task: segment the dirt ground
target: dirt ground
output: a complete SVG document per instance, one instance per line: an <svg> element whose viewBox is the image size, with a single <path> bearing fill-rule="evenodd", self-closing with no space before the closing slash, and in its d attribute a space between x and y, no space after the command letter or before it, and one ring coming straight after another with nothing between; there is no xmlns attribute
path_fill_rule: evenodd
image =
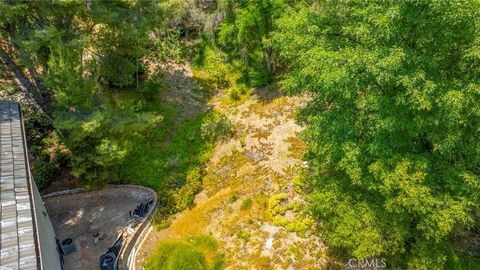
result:
<svg viewBox="0 0 480 270"><path fill-rule="evenodd" d="M133 211L138 204L153 199L152 193L146 189L130 187L116 187L100 190L45 198L44 201L54 227L57 237L61 241L68 237L73 238L76 247L76 251L68 255L64 256L65 264L65 269L72 270L84 270L99 269L99 257L108 250L107 249L113 245L129 220L129 211Z"/></svg>
<svg viewBox="0 0 480 270"><path fill-rule="evenodd" d="M234 124L235 130L233 138L217 146L211 159L207 165L203 179L204 190L196 196L194 207L177 214L168 228L159 231L151 230L137 257L137 269L141 269L146 258L161 240L170 239L184 239L190 235L211 234L217 239L225 256L225 269L320 269L326 265L326 249L315 230L315 224L304 208L305 200L295 189L293 181L305 164L300 160L307 146L298 138L302 128L295 121L295 115L298 109L306 104L309 98L302 96L284 97L275 90L265 89L258 89L244 103L232 105L228 100L228 95L220 92L213 97L209 105L225 114ZM275 196L283 196L281 200L283 209L281 214L272 214L270 205ZM181 70L185 71L183 77L190 77L191 73L185 65ZM252 200L252 205L246 209L241 205L248 200ZM280 225L275 219L282 220Z"/></svg>

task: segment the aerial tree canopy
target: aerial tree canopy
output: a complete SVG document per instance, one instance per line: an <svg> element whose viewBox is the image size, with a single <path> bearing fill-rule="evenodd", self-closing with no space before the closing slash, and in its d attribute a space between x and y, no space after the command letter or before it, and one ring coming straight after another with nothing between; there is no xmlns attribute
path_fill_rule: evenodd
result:
<svg viewBox="0 0 480 270"><path fill-rule="evenodd" d="M241 95L249 95L255 87L279 88L288 93L310 95L310 102L297 116L306 126L303 136L308 145L307 159L310 165L304 176L313 215L320 221L323 236L329 247L337 248L344 255L357 258L388 257L389 266L417 269L442 269L450 255L458 252L452 238L480 222L480 2L476 0L377 1L355 0L179 0L157 1L124 0L112 1L91 0L87 1L0 1L0 58L9 60L9 68L31 83L34 99L50 118L51 133L43 136L52 142L38 146L45 154L42 162L49 165L54 155L46 145L61 145L68 172L88 187L112 183L129 182L154 187L161 191L161 211L168 214L190 206L201 186L201 169L215 141L231 136L231 124L227 118L211 112L201 113L191 119L183 118L184 98L168 102L161 93L175 80L166 80L160 68L166 60L184 61L190 55L204 70L194 73L202 87L190 84L206 97L217 90L228 90L232 99L242 103ZM41 184L50 181L52 173L46 173Z"/></svg>
<svg viewBox="0 0 480 270"><path fill-rule="evenodd" d="M69 149L71 172L77 178L83 180L90 185L100 185L118 181L119 168L130 147L127 137L145 133L145 129L154 126L163 118L159 115L151 112L142 112L133 105L125 105L121 108L110 105L105 96L115 88L122 87L131 91L133 85L139 81L138 76L142 69L142 63L152 45L150 38L156 24L162 20L162 13L155 1L66 1L52 2L24 1L12 2L0 2L2 13L0 17L0 36L2 43L0 53L14 59L18 65L17 69L23 71L24 66L28 67L29 75L38 81L34 90L48 103L48 113L52 116L55 129L59 132L61 141Z"/></svg>
<svg viewBox="0 0 480 270"><path fill-rule="evenodd" d="M307 178L312 190L311 202L314 214L322 220L327 242L359 258L382 256L406 258L409 266L416 269L430 269L441 267L452 248L447 238L459 228L471 225L478 214L480 187L480 49L480 6L478 1L351 1L315 1L311 4L300 4L286 12L277 22L276 31L273 36L275 47L280 53L281 61L289 67L281 83L284 90L290 92L308 92L313 99L299 116L307 125L304 137L308 143L312 169Z"/></svg>

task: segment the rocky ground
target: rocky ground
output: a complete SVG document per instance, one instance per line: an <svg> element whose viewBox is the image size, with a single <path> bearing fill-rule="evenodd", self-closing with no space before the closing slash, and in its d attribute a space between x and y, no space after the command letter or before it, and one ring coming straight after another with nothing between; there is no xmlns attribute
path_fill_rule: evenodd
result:
<svg viewBox="0 0 480 270"><path fill-rule="evenodd" d="M318 269L326 265L326 249L315 230L315 223L309 215L296 178L304 165L301 158L306 148L298 136L302 128L295 121L295 112L308 101L306 97L285 97L274 90L260 89L253 92L250 97L240 104L232 104L227 94L220 92L213 97L210 103L215 109L227 115L234 125L234 136L229 140L218 145L211 159L207 165L203 179L204 190L196 196L195 204L192 208L177 214L169 227L161 230L152 230L143 246L138 258L138 267L155 247L157 242L166 239L183 239L191 235L210 234L217 239L225 256L225 265L227 269ZM192 73L187 66L183 66L181 78L189 77Z"/></svg>

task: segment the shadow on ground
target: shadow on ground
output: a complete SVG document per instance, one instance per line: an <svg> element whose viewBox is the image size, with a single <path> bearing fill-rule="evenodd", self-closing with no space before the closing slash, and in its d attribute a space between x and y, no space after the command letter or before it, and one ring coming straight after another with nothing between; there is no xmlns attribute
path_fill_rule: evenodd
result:
<svg viewBox="0 0 480 270"><path fill-rule="evenodd" d="M44 198L45 204L48 211L56 233L57 237L60 241L67 238L73 238L76 247L76 251L68 255L64 256L65 265L65 269L74 270L82 270L99 269L99 262L100 256L108 250L115 242L117 238L121 233L130 219L129 211L133 211L138 204L153 199L153 194L146 189L142 188L128 187L115 187L101 190Z"/></svg>

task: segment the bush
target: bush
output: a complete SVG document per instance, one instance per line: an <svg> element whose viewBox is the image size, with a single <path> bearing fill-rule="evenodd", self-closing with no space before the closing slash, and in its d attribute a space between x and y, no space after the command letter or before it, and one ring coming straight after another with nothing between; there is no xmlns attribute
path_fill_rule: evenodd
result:
<svg viewBox="0 0 480 270"><path fill-rule="evenodd" d="M234 87L233 87L231 88L230 88L228 92L229 96L230 99L234 101L237 101L241 99L241 94L238 88Z"/></svg>
<svg viewBox="0 0 480 270"><path fill-rule="evenodd" d="M161 37L156 38L153 45L154 47L153 51L156 57L160 60L165 61L169 59L172 59L179 63L186 55L188 51L186 44L182 41L181 36L180 30L176 29L166 29Z"/></svg>
<svg viewBox="0 0 480 270"><path fill-rule="evenodd" d="M186 186L185 186L180 189L174 195L175 200L176 212L178 212L186 209L192 206L194 202L195 196L195 194L191 189Z"/></svg>
<svg viewBox="0 0 480 270"><path fill-rule="evenodd" d="M473 257L465 256L467 255L459 256L455 255L451 255L447 257L447 259L445 269L455 270L470 269L480 269L480 260L477 259Z"/></svg>
<svg viewBox="0 0 480 270"><path fill-rule="evenodd" d="M288 195L284 193L278 193L280 194L273 195L269 200L268 205L269 209L269 213L273 216L277 215L278 214L282 215L285 214L286 208L283 204L287 201L288 197Z"/></svg>
<svg viewBox="0 0 480 270"><path fill-rule="evenodd" d="M200 167L195 167L187 172L187 185L194 193L198 193L200 191L201 187L201 171Z"/></svg>
<svg viewBox="0 0 480 270"><path fill-rule="evenodd" d="M250 234L248 232L242 231L238 233L237 236L237 237L241 239L246 243L248 242L250 238Z"/></svg>
<svg viewBox="0 0 480 270"><path fill-rule="evenodd" d="M273 225L276 226L286 226L284 225L288 224L288 219L286 217L280 216L276 216L273 220Z"/></svg>
<svg viewBox="0 0 480 270"><path fill-rule="evenodd" d="M103 186L109 183L114 183L120 181L129 181L125 177L121 177L121 169L127 167L122 165L131 150L137 148L143 140L143 136L136 136L149 132L161 122L162 117L156 113L146 112L136 112L134 106L126 106L122 109L106 107L104 110L97 110L93 112L87 118L73 118L67 114L59 115L55 121L55 125L62 135L60 139L72 155L71 159L72 175L81 180L85 187ZM131 142L136 142L133 148Z"/></svg>
<svg viewBox="0 0 480 270"><path fill-rule="evenodd" d="M246 80L250 86L255 87L262 87L268 85L272 80L272 76L267 70L264 64L264 63L258 61L258 62L253 65L254 66L249 67L245 75L246 76Z"/></svg>
<svg viewBox="0 0 480 270"><path fill-rule="evenodd" d="M213 142L218 140L223 141L227 140L232 134L232 124L230 120L224 115L218 112L214 112L206 117L201 127L201 135L203 139L209 141L213 141Z"/></svg>
<svg viewBox="0 0 480 270"><path fill-rule="evenodd" d="M36 183L39 190L41 190L47 187L49 183L50 183L55 179L59 172L59 170L53 163L48 160L40 159L33 161L33 177Z"/></svg>
<svg viewBox="0 0 480 270"><path fill-rule="evenodd" d="M184 185L176 192L174 196L176 201L176 208L178 212L192 206L194 202L195 196L201 189L201 171L199 167L195 167L187 172L186 181L185 185Z"/></svg>
<svg viewBox="0 0 480 270"><path fill-rule="evenodd" d="M247 95L249 92L249 88L244 84L234 84L229 90L229 98L234 101L236 101L241 100L242 96Z"/></svg>
<svg viewBox="0 0 480 270"><path fill-rule="evenodd" d="M137 68L135 60L128 57L123 56L119 55L109 55L103 59L100 66L100 73L105 82L113 86L118 87L123 87L131 85L135 82L135 75Z"/></svg>
<svg viewBox="0 0 480 270"><path fill-rule="evenodd" d="M202 79L208 88L213 89L217 89L224 88L229 86L229 82L226 77L229 72L229 66L226 62L227 56L210 45L203 42L197 47L196 54L192 60L193 67L202 73L203 73Z"/></svg>
<svg viewBox="0 0 480 270"><path fill-rule="evenodd" d="M208 235L206 235L189 237L186 241L175 241L169 240L160 242L157 248L147 260L145 264L145 269L150 270L175 270L179 269L186 270L218 270L223 268L224 255L218 252L218 243L214 238Z"/></svg>
<svg viewBox="0 0 480 270"><path fill-rule="evenodd" d="M57 178L60 172L60 167L67 167L69 164L69 157L58 148L59 144L57 134L51 133L43 138L40 142L34 140L29 149L29 153L32 158L31 161L33 177L40 191L45 188ZM55 149L50 152L49 150Z"/></svg>
<svg viewBox="0 0 480 270"><path fill-rule="evenodd" d="M234 194L230 197L229 202L229 203L233 203L237 201L238 199L238 198L237 194Z"/></svg>
<svg viewBox="0 0 480 270"><path fill-rule="evenodd" d="M294 189L297 193L302 194L304 187L305 189L305 184L303 182L302 175L300 174L298 175L292 179L292 182L294 186Z"/></svg>
<svg viewBox="0 0 480 270"><path fill-rule="evenodd" d="M315 222L313 218L311 217L307 217L303 218L298 218L296 219L291 223L287 225L286 226L286 230L290 232L302 232L307 230L313 226Z"/></svg>
<svg viewBox="0 0 480 270"><path fill-rule="evenodd" d="M252 199L250 198L246 198L248 199L243 200L241 205L240 208L242 210L246 210L250 208L251 208L251 207L253 203Z"/></svg>
<svg viewBox="0 0 480 270"><path fill-rule="evenodd" d="M160 83L153 81L147 81L139 88L142 97L145 101L150 102L154 101L156 99L163 88L163 87Z"/></svg>
<svg viewBox="0 0 480 270"><path fill-rule="evenodd" d="M139 75L143 75L147 72L148 68L148 67L145 63L141 62L140 62L138 66L138 73Z"/></svg>
<svg viewBox="0 0 480 270"><path fill-rule="evenodd" d="M179 269L188 270L207 270L208 268L206 264L205 259L201 251L197 248L189 244L173 241L168 241L160 244L156 251L151 256L147 261L144 268L151 270L175 270Z"/></svg>

